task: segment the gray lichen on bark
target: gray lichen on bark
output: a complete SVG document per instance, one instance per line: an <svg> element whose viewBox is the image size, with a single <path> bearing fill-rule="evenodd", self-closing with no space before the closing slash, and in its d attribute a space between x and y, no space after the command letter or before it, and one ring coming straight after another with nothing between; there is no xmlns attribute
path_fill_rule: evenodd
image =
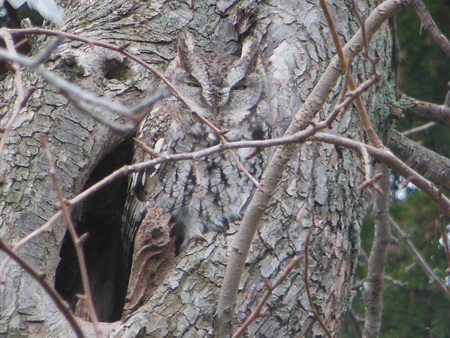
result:
<svg viewBox="0 0 450 338"><path fill-rule="evenodd" d="M336 332L351 298L350 283L358 247L358 230L365 208L363 196L357 188L363 179L356 167L361 164L360 154L331 145L306 142L296 150L266 212L251 249L240 286L236 320L241 323L250 312L265 288L261 277L271 278L283 269L295 253L302 252L308 229L314 229L310 246L310 286L318 312L332 332ZM32 74L26 75L26 86L33 85L37 87L28 106L14 126L0 165L0 174L6 178L0 201L1 224L0 237L15 242L46 221L56 210L56 199L39 143L38 132L48 133L59 178L67 197L72 196L81 190L96 163L123 138L79 111L63 96ZM194 33L200 47L209 48L211 40L220 36L223 28L232 24L240 5L228 7L226 14L218 12L214 2L194 1L192 8L186 2L148 1L96 3L86 8L74 1L66 3L74 17L63 29L88 37L117 43L132 42L127 49L162 71L175 54L176 40L181 30L188 29ZM251 33L261 38L260 48L271 86L268 101L273 112L275 135L282 135L291 119L314 86L335 52L325 20L316 6L307 2L270 2L252 2L258 7L256 29ZM235 222L225 234L205 234L208 242L192 245L178 257L174 267L143 306L121 323L104 326L111 335L130 336L144 330L149 336L204 336L212 333L218 295L229 254L239 222ZM45 66L81 87L99 96L133 105L157 87L157 80L141 67L109 51L75 42L66 42L57 49ZM3 297L0 332L29 332L29 325L37 320L44 324L32 326L38 333L53 335L57 332L68 332L68 328L46 296L37 285L11 264L6 273L7 284L1 286ZM302 279L304 268L301 264L274 293L266 305L271 316L260 318L249 327L249 334L272 336L321 336L323 331L310 313ZM59 222L49 233L32 241L20 253L36 267L45 272L51 284L59 258L59 249L66 228ZM330 131L359 139L365 139L358 116L352 109L339 117ZM359 26L344 3L334 2L332 6L340 34L348 40ZM1 83L5 102L13 102L13 80L9 77ZM340 90L336 85L333 95L315 120L326 117ZM355 67L360 78L364 78L369 70L361 58ZM389 59L389 49L378 48L383 59ZM99 114L111 119L118 119L109 112L98 110ZM363 99L371 106L372 98L369 92ZM384 47L387 41L380 38L376 47ZM116 74L110 68L120 68ZM4 114L2 124L9 116ZM236 38L231 34L228 42ZM383 64L387 73L389 65Z"/></svg>

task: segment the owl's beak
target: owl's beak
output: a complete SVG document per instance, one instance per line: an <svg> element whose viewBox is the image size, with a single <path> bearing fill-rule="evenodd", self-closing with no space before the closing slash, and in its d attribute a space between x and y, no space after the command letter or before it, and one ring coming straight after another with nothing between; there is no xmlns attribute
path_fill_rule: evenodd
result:
<svg viewBox="0 0 450 338"><path fill-rule="evenodd" d="M211 109L211 113L212 111L213 116L217 116L219 112L219 97L215 96L217 97L214 97L213 103Z"/></svg>

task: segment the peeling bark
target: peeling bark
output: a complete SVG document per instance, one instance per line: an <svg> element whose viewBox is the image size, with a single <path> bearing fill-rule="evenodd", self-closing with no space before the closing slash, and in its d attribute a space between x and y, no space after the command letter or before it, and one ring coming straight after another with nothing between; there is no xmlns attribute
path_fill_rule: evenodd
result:
<svg viewBox="0 0 450 338"><path fill-rule="evenodd" d="M362 192L356 189L363 179L357 168L363 165L359 153L329 144L307 142L296 147L279 184L271 194L271 199L251 247L239 289L235 324L242 323L257 304L265 289L262 277L271 279L286 267L293 255L302 251L308 230L313 229L309 251L309 285L317 311L330 331L336 335L342 320L351 303L351 282L359 245L359 229L366 205ZM0 202L0 233L3 240L14 243L44 223L57 211L55 194L39 144L38 132L48 133L59 179L67 198L72 197L84 187L93 168L126 136L112 133L110 129L78 111L65 97L34 75L26 73L26 85L37 87L26 109L15 123L0 165L0 176L4 177ZM158 278L148 280L150 288L145 302L131 301L134 312L127 312L127 317L118 322L102 325L102 333L114 336L204 336L212 334L218 296L230 251L236 237L238 221L224 234L206 233L207 242L193 243L177 257L168 259L170 269L150 268L150 275L157 270ZM71 19L62 29L84 36L115 43L132 42L128 49L162 71L173 56L179 31L188 28L195 33L199 47L209 50L209 39L224 39L224 45L233 48L234 36L226 32L241 9L242 2L222 1L215 5L208 2L174 2L159 0L126 2L120 1L96 2L91 5L70 1L63 4ZM310 3L268 2L254 1L257 25L252 34L261 37L261 53L271 87L268 101L273 112L274 135L281 135L318 80L334 54L326 22L318 8ZM158 82L140 66L111 51L66 40L53 54L45 66L71 82L99 96L131 106L152 92ZM0 286L0 333L31 335L64 336L72 334L68 325L39 285L13 264L9 264L4 273L6 283ZM269 316L257 319L247 330L248 335L267 336L323 336L324 332L310 311L302 276L304 269L301 262L268 299L266 307ZM375 129L383 132L390 92L384 89L390 81L390 30L384 25L374 37L371 47L379 56L382 79L375 91L364 94L364 100L374 115ZM28 243L19 253L36 268L46 273L47 280L53 285L65 228L60 221L45 234ZM329 3L340 35L348 41L358 28L358 23L343 2ZM330 131L363 141L364 135L359 118L353 109L339 116ZM2 82L3 102L14 104L13 80L10 75ZM357 57L352 70L363 80L372 69L363 57ZM326 117L339 92L337 86L316 119ZM98 114L113 121L122 121L109 112L99 109ZM82 326L87 337L94 331L88 322ZM368 3L359 3L361 13L369 14ZM144 277L133 275L131 285L143 282ZM34 49L39 51L43 38L34 42ZM78 221L80 209L74 208L73 218ZM0 114L2 125L9 117Z"/></svg>

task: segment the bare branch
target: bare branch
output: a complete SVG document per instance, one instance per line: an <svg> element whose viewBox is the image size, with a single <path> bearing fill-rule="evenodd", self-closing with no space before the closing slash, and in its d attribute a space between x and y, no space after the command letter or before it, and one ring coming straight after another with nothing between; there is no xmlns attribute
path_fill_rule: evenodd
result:
<svg viewBox="0 0 450 338"><path fill-rule="evenodd" d="M203 187L201 183L201 174L200 169L198 163L198 159L193 159L192 164L193 164L194 174L196 179L197 185L197 191L196 191L198 194L202 194L203 192Z"/></svg>
<svg viewBox="0 0 450 338"><path fill-rule="evenodd" d="M229 131L223 131L219 129L215 126L203 116L194 111L192 111L193 114L204 123L213 130L220 139L223 146L229 144L224 135ZM228 151L231 156L234 160L238 167L255 185L258 189L263 190L262 186L257 179L250 174L242 164L236 154L230 149L228 149Z"/></svg>
<svg viewBox="0 0 450 338"><path fill-rule="evenodd" d="M36 67L44 63L45 61L58 46L64 41L63 37L60 36L55 39L49 41L43 49L35 56L34 56L32 60L34 64L33 66Z"/></svg>
<svg viewBox="0 0 450 338"><path fill-rule="evenodd" d="M231 248L231 252L220 294L215 325L217 335L223 336L230 332L234 315L239 283L244 269L244 265L258 224L271 197L296 146L289 145L277 148L270 163L264 172L262 181L265 191L257 190L251 199L240 225L236 239ZM289 125L286 135L292 135L310 125L312 120L322 106L341 74L340 69L336 66L339 58L335 56L330 63L303 105L294 117L293 122ZM374 10L366 21L365 28L368 41L378 29L382 23L406 5L410 4L410 1L404 1L400 3L394 0L387 0ZM361 30L343 47L344 54L350 64L362 47L363 38Z"/></svg>
<svg viewBox="0 0 450 338"><path fill-rule="evenodd" d="M280 272L276 277L273 283L271 283L266 280L264 280L267 289L261 299L257 305L255 309L239 328L236 331L232 336L232 338L236 338L241 336L252 322L261 316L261 311L264 306L272 293L289 275L292 271L306 255L304 254L297 253L291 260L285 270ZM304 251L307 252L308 248L306 242ZM308 237L309 240L309 234Z"/></svg>
<svg viewBox="0 0 450 338"><path fill-rule="evenodd" d="M372 144L377 147L382 147L382 143L372 127L371 123L361 99L360 95L364 92L371 86L379 81L380 77L376 70L376 63L373 59L369 58L368 51L368 40L366 35L365 24L364 20L359 16L358 12L354 10L360 22L363 41L366 52L366 56L373 65L373 74L369 79L365 81L364 86L357 87L351 75L346 58L345 58L336 29L334 22L329 12L325 0L319 0L331 31L333 39L341 65L343 74L345 75L345 85L343 89L342 96L339 102L343 101L344 97L351 98L350 102L343 106L339 110L335 108L333 112L337 114L345 110L351 102L355 101L358 113L359 113L363 126ZM352 93L346 93L347 89L347 85L352 91Z"/></svg>
<svg viewBox="0 0 450 338"><path fill-rule="evenodd" d="M168 155L154 154L156 158L143 162L125 166L115 171L106 177L71 199L67 201L68 205L73 206L81 202L93 194L113 181L128 174L141 171L159 164L176 161L189 160L193 160L221 152L228 149L251 148L261 148L300 143L310 139L322 142L333 143L362 153L366 152L370 155L380 160L383 160L398 171L405 177L418 177L412 182L415 184L436 201L440 201L445 209L450 207L450 202L445 196L441 196L438 190L432 186L432 184L416 173L388 151L380 150L366 144L335 135L321 133L314 135L317 127L326 128L327 120L314 126L311 126L305 130L294 135L271 139L270 140L229 142L225 145L221 144L208 148L189 153L184 153ZM48 231L55 222L62 216L62 212L58 211L42 226L35 230L15 244L14 248L18 249L30 240L44 232ZM364 160L366 164L368 160ZM367 171L367 163L365 167Z"/></svg>
<svg viewBox="0 0 450 338"><path fill-rule="evenodd" d="M151 72L165 83L170 89L185 106L189 108L189 105L179 92L162 73L157 70L141 59L124 50L130 45L127 43L119 46L101 41L99 41L74 34L52 30L45 29L41 28L28 28L26 29L8 29L9 32L19 34L42 34L67 38L74 41L79 41L87 44L91 46L97 46L116 51L119 53L136 62ZM132 108L128 108L132 112L137 111Z"/></svg>
<svg viewBox="0 0 450 338"><path fill-rule="evenodd" d="M83 236L79 237L71 218L69 209L67 205L58 179L56 175L56 170L52 158L47 138L45 134L41 132L40 137L49 168L49 172L58 198L59 206L74 244L75 249L78 261L83 285L84 296L83 298L88 306L91 321L93 324L97 337L102 337L99 327L97 315L95 309L91 292L85 258L83 248Z"/></svg>
<svg viewBox="0 0 450 338"><path fill-rule="evenodd" d="M150 155L151 157L156 158L161 156L161 154L156 151L152 148L148 146L137 138L133 138L133 139L135 142L137 147L144 151L146 153Z"/></svg>
<svg viewBox="0 0 450 338"><path fill-rule="evenodd" d="M430 150L411 140L397 132L394 131L388 141L387 145L395 155L408 165L415 171L438 186L442 186L450 189L450 159L440 155Z"/></svg>
<svg viewBox="0 0 450 338"><path fill-rule="evenodd" d="M447 55L450 58L450 43L446 37L441 32L435 23L423 2L419 0L414 2L414 8L416 13L420 20L422 25L428 32L433 39Z"/></svg>
<svg viewBox="0 0 450 338"><path fill-rule="evenodd" d="M360 147L359 151L363 160L364 164L364 170L361 170L363 173L365 177L364 182L362 183L358 186L358 190L361 190L365 188L370 185L371 186L377 191L380 193L382 193L381 189L376 185L376 183L380 177L379 173L377 173L372 177L370 176L371 172L371 168L370 163L369 154L365 145Z"/></svg>
<svg viewBox="0 0 450 338"><path fill-rule="evenodd" d="M384 280L387 281L391 282L392 284L396 286L403 287L407 286L410 283L406 282L403 282L392 277L388 275L384 275Z"/></svg>
<svg viewBox="0 0 450 338"><path fill-rule="evenodd" d="M2 154L7 139L11 130L12 126L19 116L20 113L27 103L29 98L34 91L34 87L27 90L23 88L22 73L19 64L13 61L12 66L14 73L14 79L15 85L17 92L17 100L12 114L10 118L5 127L2 128L2 132L3 134L0 141L0 154ZM16 50L14 44L11 34L7 32L0 32L0 37L2 37L5 42L8 52L14 55L18 55Z"/></svg>
<svg viewBox="0 0 450 338"><path fill-rule="evenodd" d="M418 127L412 128L406 131L402 132L401 131L401 135L406 136L408 136L415 133L427 130L428 129L437 125L435 122L430 122L426 124Z"/></svg>
<svg viewBox="0 0 450 338"><path fill-rule="evenodd" d="M309 256L308 251L311 232L310 230L306 239L305 246L305 265L304 280L306 292L310 306L310 307L314 314L316 319L325 332L327 336L327 337L331 338L332 336L330 332L322 320L318 313L311 296L309 285L308 269L309 267Z"/></svg>
<svg viewBox="0 0 450 338"><path fill-rule="evenodd" d="M0 49L0 59L4 59L11 62L16 62L32 70L55 87L72 100L75 105L85 113L98 120L103 123L108 122L97 115L90 105L94 105L98 107L102 107L111 111L120 116L130 119L133 123L116 123L109 121L108 125L115 130L121 132L129 132L135 128L141 117L137 113L146 109L163 97L167 96L167 93L157 93L147 98L137 105L133 107L127 107L117 102L110 101L112 100L100 98L74 85L68 81L45 69L42 65L37 63L35 59L40 60L40 56L33 58L28 58L18 55L14 55L5 51Z"/></svg>
<svg viewBox="0 0 450 338"><path fill-rule="evenodd" d="M349 75L348 74L347 79L348 85L352 90L345 95L334 108L332 113L326 118L329 120L328 125L330 126L332 121L340 114L346 110L351 103L360 101L360 95L366 91L377 82L379 81L379 76L372 76L368 79L364 81L357 87ZM364 107L363 106L363 110L359 111L362 120L365 121L367 129L365 129L366 131L372 128L368 117ZM358 103L357 108L361 106ZM373 144L377 143L375 140Z"/></svg>
<svg viewBox="0 0 450 338"><path fill-rule="evenodd" d="M381 325L381 308L384 277L384 273L387 257L387 248L390 242L391 237L389 223L390 171L385 164L379 164L378 169L382 174L380 181L380 185L383 192L375 194L374 221L374 237L369 260L367 278L364 284L364 298L365 310L364 337L378 337Z"/></svg>
<svg viewBox="0 0 450 338"><path fill-rule="evenodd" d="M21 258L10 248L0 239L0 250L4 251L7 255L23 268L33 279L39 283L44 290L49 296L55 304L64 317L66 318L78 338L84 337L84 335L70 310L66 305L64 301L54 289L46 282L43 274L38 272L24 260Z"/></svg>
<svg viewBox="0 0 450 338"><path fill-rule="evenodd" d="M419 120L436 122L436 123L450 127L450 107L446 106L445 104L441 105L422 101L409 97L404 94L402 94L401 106L402 112L408 119L415 121Z"/></svg>
<svg viewBox="0 0 450 338"><path fill-rule="evenodd" d="M358 95L355 100L356 106L364 128L368 136L370 141L375 147L380 148L384 147L381 141L372 126L370 119L364 106L361 97ZM351 77L349 79L349 86L351 90L356 90L356 85ZM379 74L374 74L371 79L374 83L378 82L380 78Z"/></svg>
<svg viewBox="0 0 450 338"><path fill-rule="evenodd" d="M347 74L348 70L347 62L343 52L339 37L337 31L334 21L328 9L328 7L325 1L326 0L320 0L320 4L323 12L327 21L333 40L333 42L336 48L336 52L340 61L343 74Z"/></svg>
<svg viewBox="0 0 450 338"><path fill-rule="evenodd" d="M429 266L424 258L420 253L412 242L408 238L406 234L395 221L394 219L390 218L390 223L393 229L396 233L399 238L399 240L404 242L408 250L413 257L415 262L423 271L427 276L429 280L435 283L442 294L450 301L450 293L447 287L433 271L433 269Z"/></svg>
<svg viewBox="0 0 450 338"><path fill-rule="evenodd" d="M65 94L79 110L116 131L126 133L132 131L136 125L130 124L116 123L103 118L100 115L93 113L91 107L84 107L82 101L104 107L122 116L134 119L135 113L145 109L160 99L166 96L168 93L158 93L152 97L145 100L134 107L128 108L124 111L120 105L108 106L111 102L107 101L106 107L104 100L82 91L78 93L79 89L75 87L63 79L56 76L50 72L46 72L43 68L36 68L39 64L34 60L41 60L43 57L37 56L26 66L31 68ZM164 75L139 58L123 50L129 45L118 46L81 37L72 34L43 29L22 29L20 30L7 30L11 32L26 34L29 33L38 33L58 36L57 41L66 38L87 43L91 45L95 45L116 51L128 57L143 66L150 71L166 84L183 105L185 106L204 123L212 129L219 137L223 143L227 142L224 136L225 132L221 131L210 122L206 118L195 112L188 102L178 90L170 82ZM241 171L255 184L258 189L262 189L260 183L247 171L233 151L230 148L228 151ZM52 82L48 77L54 81Z"/></svg>
<svg viewBox="0 0 450 338"><path fill-rule="evenodd" d="M387 149L378 149L372 146L365 145L370 155L380 160L393 169L395 169L397 172L426 193L442 208L444 213L450 213L450 200L437 188L433 184L416 172L403 162ZM319 133L311 138L312 140L335 144L351 149L358 150L360 142L348 139L340 136L323 133Z"/></svg>

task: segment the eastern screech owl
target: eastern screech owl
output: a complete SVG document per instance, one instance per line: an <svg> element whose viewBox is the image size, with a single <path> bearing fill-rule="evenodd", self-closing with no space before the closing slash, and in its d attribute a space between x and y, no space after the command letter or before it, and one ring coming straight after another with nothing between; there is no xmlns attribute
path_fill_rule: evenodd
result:
<svg viewBox="0 0 450 338"><path fill-rule="evenodd" d="M239 218L255 187L248 177L239 168L228 152L224 152L199 159L196 168L191 160L165 164L134 175L130 181L122 228L123 241L128 262L131 258L134 238L141 221L150 207L157 206L170 213L173 226L170 236L175 236L176 254L192 240L207 231L225 231L229 223ZM225 135L228 141L263 139L270 137L270 128L265 111L264 94L266 85L264 72L258 53L243 45L241 57L196 51L189 40L183 40L179 42L177 55L166 72L166 76L196 112L206 118L221 130L230 130ZM140 125L137 136L142 141L159 152L167 154L189 152L209 147L219 143L219 138L208 126L203 123L174 97L158 102ZM263 167L267 159L265 151L247 148L234 150L236 154L245 168L259 180ZM150 155L145 154L140 148L135 148L134 163L150 159Z"/></svg>

